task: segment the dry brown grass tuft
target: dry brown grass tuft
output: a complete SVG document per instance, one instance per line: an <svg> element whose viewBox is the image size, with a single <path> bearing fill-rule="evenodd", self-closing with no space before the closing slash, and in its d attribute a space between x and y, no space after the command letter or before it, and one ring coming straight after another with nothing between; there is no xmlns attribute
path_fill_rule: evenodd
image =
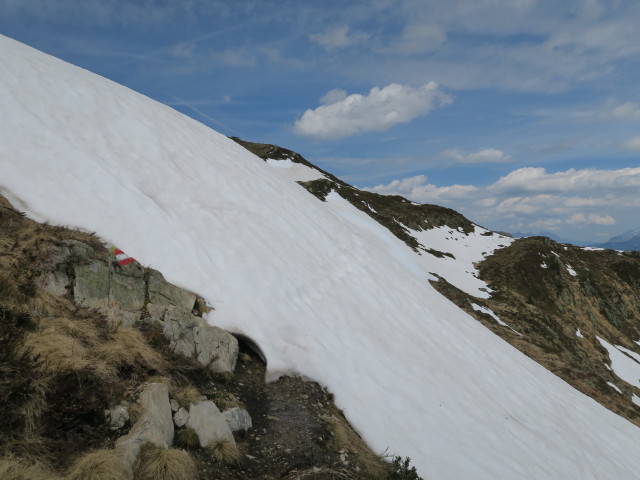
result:
<svg viewBox="0 0 640 480"><path fill-rule="evenodd" d="M46 376L61 376L71 373L75 373L83 377L93 376L104 382L112 382L116 380L116 373L112 366L105 362L96 361L93 351L97 342L89 340L93 332L87 323L87 329L79 328L67 319L59 319L49 325L27 334L19 349L26 354L34 361L38 363L42 374Z"/></svg>
<svg viewBox="0 0 640 480"><path fill-rule="evenodd" d="M176 445L189 450L193 450L200 447L200 443L198 435L194 429L187 427L180 429L176 430L175 434L175 443Z"/></svg>
<svg viewBox="0 0 640 480"><path fill-rule="evenodd" d="M39 327L26 335L19 350L38 363L43 373L52 376L64 375L74 373L82 377L91 377L102 382L110 384L117 381L119 372L125 367L140 368L151 371L164 371L167 367L162 355L150 347L140 332L132 328L121 328L112 333L108 332L93 319L79 319L68 316L41 319Z"/></svg>
<svg viewBox="0 0 640 480"><path fill-rule="evenodd" d="M69 300L52 294L39 288L34 298L32 298L29 304L29 310L32 316L40 318L57 317L69 315L73 308L73 304Z"/></svg>
<svg viewBox="0 0 640 480"><path fill-rule="evenodd" d="M59 480L60 477L51 472L41 465L37 463L31 463L17 457L10 455L8 456L0 457L0 479L5 480Z"/></svg>
<svg viewBox="0 0 640 480"><path fill-rule="evenodd" d="M143 335L140 331L130 327L123 327L117 329L111 336L110 341L98 345L96 351L97 355L113 368L118 369L127 366L131 366L138 365L148 370L165 371L167 367L166 363L161 354L152 348L145 339Z"/></svg>
<svg viewBox="0 0 640 480"><path fill-rule="evenodd" d="M386 478L388 467L387 462L384 461L384 455L376 455L353 429L339 410L334 407L334 413L329 416L322 417L331 435L335 450L347 452L353 456L362 466L368 475L375 479Z"/></svg>
<svg viewBox="0 0 640 480"><path fill-rule="evenodd" d="M115 450L102 449L86 454L75 462L72 466L66 480L128 480L128 474L119 455Z"/></svg>
<svg viewBox="0 0 640 480"><path fill-rule="evenodd" d="M240 462L240 454L236 444L227 440L219 440L214 442L207 447L216 461L229 465L238 465Z"/></svg>
<svg viewBox="0 0 640 480"><path fill-rule="evenodd" d="M176 400L181 407L188 408L192 404L202 401L202 396L198 390L193 385L189 385L185 387L172 392L172 397Z"/></svg>
<svg viewBox="0 0 640 480"><path fill-rule="evenodd" d="M135 472L135 478L138 480L196 480L198 477L197 467L194 461L186 451L172 448L162 449L147 444L142 449L136 463Z"/></svg>

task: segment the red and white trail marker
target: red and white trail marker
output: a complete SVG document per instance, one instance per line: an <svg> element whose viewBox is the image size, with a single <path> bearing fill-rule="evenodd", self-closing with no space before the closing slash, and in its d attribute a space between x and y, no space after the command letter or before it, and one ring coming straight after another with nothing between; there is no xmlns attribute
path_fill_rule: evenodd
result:
<svg viewBox="0 0 640 480"><path fill-rule="evenodd" d="M119 266L125 266L137 260L133 259L135 258L130 257L121 250L116 247L111 247L111 250Z"/></svg>

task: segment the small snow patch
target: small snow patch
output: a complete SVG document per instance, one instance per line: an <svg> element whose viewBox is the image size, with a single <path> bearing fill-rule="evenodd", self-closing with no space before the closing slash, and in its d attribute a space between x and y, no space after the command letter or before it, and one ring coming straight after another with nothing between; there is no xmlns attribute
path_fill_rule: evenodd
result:
<svg viewBox="0 0 640 480"><path fill-rule="evenodd" d="M637 405L640 406L640 397L639 397L634 394L632 394L632 402Z"/></svg>
<svg viewBox="0 0 640 480"><path fill-rule="evenodd" d="M548 267L544 261L540 266L544 269L547 269Z"/></svg>
<svg viewBox="0 0 640 480"><path fill-rule="evenodd" d="M610 382L607 382L608 385L614 389L619 393L622 394L622 391L614 384Z"/></svg>
<svg viewBox="0 0 640 480"><path fill-rule="evenodd" d="M580 338L584 338L583 334L581 333L580 329L577 329L576 332L576 336Z"/></svg>
<svg viewBox="0 0 640 480"><path fill-rule="evenodd" d="M515 330L509 325L500 319L493 311L486 307L481 306L474 303L470 304L475 311L479 311L488 315L492 317L497 323L501 325L509 328L514 332L519 335L521 335L520 333Z"/></svg>
<svg viewBox="0 0 640 480"><path fill-rule="evenodd" d="M599 337L595 337L608 352L611 363L610 369L622 380L630 384L640 388L640 355L625 348L620 346L615 346L611 344Z"/></svg>
<svg viewBox="0 0 640 480"><path fill-rule="evenodd" d="M576 277L577 275L576 271L569 265L567 263L566 268L567 270L570 275Z"/></svg>

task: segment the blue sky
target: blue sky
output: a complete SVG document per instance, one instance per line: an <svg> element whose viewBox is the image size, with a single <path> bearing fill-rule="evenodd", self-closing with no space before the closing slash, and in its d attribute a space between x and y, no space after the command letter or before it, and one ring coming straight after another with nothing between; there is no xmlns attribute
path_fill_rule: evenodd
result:
<svg viewBox="0 0 640 480"><path fill-rule="evenodd" d="M384 193L399 193L416 201L451 206L487 228L511 231L551 231L566 238L601 241L626 230L640 227L640 90L640 2L619 0L498 0L242 1L171 0L159 1L110 0L0 0L0 33L88 69L167 104L225 134L259 142L273 143L298 151L313 162L357 186Z"/></svg>

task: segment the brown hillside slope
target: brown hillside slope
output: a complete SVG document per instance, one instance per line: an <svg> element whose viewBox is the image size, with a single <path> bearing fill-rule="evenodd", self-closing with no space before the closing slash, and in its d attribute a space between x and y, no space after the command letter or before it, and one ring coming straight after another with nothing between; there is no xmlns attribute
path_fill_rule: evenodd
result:
<svg viewBox="0 0 640 480"><path fill-rule="evenodd" d="M639 354L636 358L622 350L616 350L640 367L640 313L640 253L585 249L557 243L547 238L535 237L515 240L508 248L499 250L478 265L479 276L494 291L489 299L480 299L464 293L441 278L432 284L437 290L509 343L570 384L606 407L640 426L640 406L632 401L640 402L640 389L619 378L611 368L611 360L607 351L596 337ZM359 190L327 174L327 178L299 183L322 201L333 190L356 207L387 228L410 247L437 256L447 255L418 242L403 225L417 231L445 225L468 233L474 229L473 223L454 210L432 205L418 205L400 196L387 196ZM276 146L233 139L261 158L289 159L325 173L296 153ZM473 308L472 304L489 309L511 328L501 325L490 315ZM619 393L611 385L617 386L623 393Z"/></svg>
<svg viewBox="0 0 640 480"><path fill-rule="evenodd" d="M158 325L142 317L129 328L112 317L115 311L104 312L74 303L74 273L111 257L108 248L92 234L37 223L25 217L0 196L0 381L0 478L29 478L38 480L90 478L88 472L107 472L105 479L122 480L124 470L114 467L114 441L127 433L140 414L138 396L147 383L165 383L176 405L186 407L205 399L214 402L221 411L238 407L248 410L254 426L245 433L238 432L234 451L221 444L203 450L185 426L175 427L174 447L188 452L143 450L136 476L147 479L150 473L184 471L184 480L192 478L194 464L199 478L236 479L356 479L415 478L396 475L412 471L396 458L392 464L370 451L333 403L331 395L318 384L297 378L283 378L271 384L264 384L265 365L241 338L239 359L234 374L217 374L194 358L182 356L169 342ZM52 272L72 283L57 296L40 287ZM130 419L114 427L104 410L125 404ZM55 256L66 244L73 253L62 262ZM164 292L178 288L166 283Z"/></svg>

